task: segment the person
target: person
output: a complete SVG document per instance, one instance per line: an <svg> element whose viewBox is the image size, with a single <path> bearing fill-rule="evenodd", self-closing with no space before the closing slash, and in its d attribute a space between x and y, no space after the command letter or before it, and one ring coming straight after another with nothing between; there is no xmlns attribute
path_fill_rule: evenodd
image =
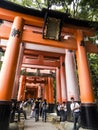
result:
<svg viewBox="0 0 98 130"><path fill-rule="evenodd" d="M57 116L60 116L60 104L61 103L57 102L56 107Z"/></svg>
<svg viewBox="0 0 98 130"><path fill-rule="evenodd" d="M70 107L71 109L74 122L74 126L73 129L76 130L81 126L78 126L77 128L77 124L80 118L80 104L77 102L75 102L74 97L71 97L71 103ZM80 125L80 124L79 123L79 125Z"/></svg>
<svg viewBox="0 0 98 130"><path fill-rule="evenodd" d="M47 114L48 109L48 105L46 99L44 99L44 101L42 103L42 121L46 122Z"/></svg>
<svg viewBox="0 0 98 130"><path fill-rule="evenodd" d="M39 105L39 114L41 118L42 115L42 101L43 103L42 98L40 98L39 101L40 102Z"/></svg>
<svg viewBox="0 0 98 130"><path fill-rule="evenodd" d="M39 105L40 103L38 98L37 98L34 103L34 107L35 115L35 121L39 121Z"/></svg>
<svg viewBox="0 0 98 130"><path fill-rule="evenodd" d="M65 102L63 102L60 107L60 121L63 122L67 120L67 106Z"/></svg>
<svg viewBox="0 0 98 130"><path fill-rule="evenodd" d="M26 121L27 118L26 111L23 109L24 107L25 102L23 101L19 101L21 102L17 102L16 107L16 111L18 114L18 121L20 121L20 115L22 112Z"/></svg>
<svg viewBox="0 0 98 130"><path fill-rule="evenodd" d="M36 117L35 116L35 102L34 104L35 101L33 99L31 106L30 118Z"/></svg>
<svg viewBox="0 0 98 130"><path fill-rule="evenodd" d="M10 117L10 123L14 122L15 115L16 107L16 103L17 101L16 100L12 100L11 108Z"/></svg>

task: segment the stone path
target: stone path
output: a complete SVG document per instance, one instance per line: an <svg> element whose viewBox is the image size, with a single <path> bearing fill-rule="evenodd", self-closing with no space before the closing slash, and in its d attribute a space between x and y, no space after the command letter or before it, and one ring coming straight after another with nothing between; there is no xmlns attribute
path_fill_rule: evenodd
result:
<svg viewBox="0 0 98 130"><path fill-rule="evenodd" d="M55 125L54 125L50 122L49 121L45 122L42 122L42 120L40 118L39 121L35 122L34 118L30 118L32 119L25 120L24 125L24 130L58 130Z"/></svg>

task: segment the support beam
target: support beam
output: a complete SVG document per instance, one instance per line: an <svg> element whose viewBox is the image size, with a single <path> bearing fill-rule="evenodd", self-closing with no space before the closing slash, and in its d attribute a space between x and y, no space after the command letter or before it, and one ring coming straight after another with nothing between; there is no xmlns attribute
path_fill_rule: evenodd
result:
<svg viewBox="0 0 98 130"><path fill-rule="evenodd" d="M78 70L79 78L80 90L81 106L81 125L83 128L92 129L98 129L98 115L97 106L95 102L94 94L93 89L91 76L90 74L88 61L87 57L87 53L85 47L86 46L81 46L81 42L84 38L83 32L80 30L78 30L77 33L77 44L78 48L77 53L77 58Z"/></svg>
<svg viewBox="0 0 98 130"><path fill-rule="evenodd" d="M31 31L25 30L23 32L22 41L24 42L28 42L32 44L33 43L43 45L49 46L62 48L66 48L70 50L77 50L76 40L74 39L65 40L61 41L57 41L44 39L42 38L42 34L35 33ZM3 32L1 33L0 34L0 38L3 39L8 39L9 37L10 32L11 28L7 26L2 24L0 27L0 32ZM98 49L97 45L95 45L90 42L86 42L86 48L87 52L94 53L98 53Z"/></svg>
<svg viewBox="0 0 98 130"><path fill-rule="evenodd" d="M46 60L41 61L38 59L24 59L22 63L24 64L28 64L35 65L45 66L58 67L60 66L60 62L58 61L52 61L48 60L50 61L44 61Z"/></svg>
<svg viewBox="0 0 98 130"><path fill-rule="evenodd" d="M44 22L43 18L36 17L34 16L28 15L21 13L16 12L4 9L5 8L0 8L0 18L5 20L13 22L15 16L19 16L23 18L25 20L25 24L27 24L41 27L43 26L43 22Z"/></svg>
<svg viewBox="0 0 98 130"><path fill-rule="evenodd" d="M22 37L22 41L25 42L33 43L37 44L50 46L62 48L67 48L71 50L76 50L76 40L74 39L70 39L61 41L57 41L45 39L42 38L42 34L35 33L31 31L25 30L24 29ZM10 31L10 27L4 26L6 25L1 25L0 28L0 32L3 32L1 33L0 34L0 38L3 39L8 39Z"/></svg>
<svg viewBox="0 0 98 130"><path fill-rule="evenodd" d="M20 46L19 54L17 66L16 71L14 82L13 87L12 95L12 99L17 99L17 96L19 84L19 80L21 69L22 62L23 56L24 47L25 47L24 43L21 43Z"/></svg>
<svg viewBox="0 0 98 130"><path fill-rule="evenodd" d="M23 31L24 21L23 19L19 17L15 17L12 28L10 34L10 36L8 42L7 48L5 54L4 59L1 70L0 77L0 129L4 130L8 130L9 121L10 113L10 103L9 103L11 100L13 86L15 75L15 74L17 63L19 51L22 33ZM15 35L12 34L16 33L15 34ZM3 110L3 114L2 112Z"/></svg>
<svg viewBox="0 0 98 130"><path fill-rule="evenodd" d="M56 68L56 101L60 103L62 103L62 99L61 90L61 80L60 76L61 78L60 72L60 68Z"/></svg>
<svg viewBox="0 0 98 130"><path fill-rule="evenodd" d="M36 16L28 15L20 12L14 11L9 10L11 9L7 10L9 9L0 8L0 18L4 20L6 20L12 22L13 22L14 17L16 16L20 16L21 17L25 20L25 24L30 25L36 26L39 27L43 27L44 23L44 16L43 18ZM63 29L64 34L66 32L67 33L71 32L69 33L73 33L75 30L80 29L84 32L85 35L89 36L93 36L95 32L94 31L94 30L87 28L79 26L77 28L77 26L70 24L66 24L66 23L62 26L66 27L64 28Z"/></svg>
<svg viewBox="0 0 98 130"><path fill-rule="evenodd" d="M56 70L56 68L55 67L45 66L34 65L26 64L22 64L22 67L25 68L36 68L43 69L52 70Z"/></svg>
<svg viewBox="0 0 98 130"><path fill-rule="evenodd" d="M66 74L65 69L65 57L61 56L60 59L60 70L61 78L60 76L61 80L60 78L61 82L61 92L62 98L62 102L67 102L67 94L66 83L66 79L65 72Z"/></svg>
<svg viewBox="0 0 98 130"><path fill-rule="evenodd" d="M66 57L65 61L66 75L66 79L67 93L67 100L70 101L71 97L74 97L75 101L80 101L80 96L78 82L76 70L76 65L75 56L74 52L66 49Z"/></svg>
<svg viewBox="0 0 98 130"><path fill-rule="evenodd" d="M90 53L97 53L98 55L98 45L94 44L90 42L85 42L85 47L87 52Z"/></svg>
<svg viewBox="0 0 98 130"><path fill-rule="evenodd" d="M24 50L24 54L25 56L32 56L35 55L36 57L37 55L43 55L44 57L48 57L53 59L56 59L59 58L60 56L64 56L65 54L63 54L59 52L52 52L50 53L50 51L48 52L45 50L46 48L44 48L44 46L42 46L44 48L44 51L41 51L41 50L35 50L35 49L33 49L33 48L30 50L30 49L26 49ZM59 50L59 48L55 48ZM61 49L60 51L62 51ZM32 45L32 44L31 44ZM48 49L48 48L47 49ZM51 48L50 48L51 49Z"/></svg>
<svg viewBox="0 0 98 130"><path fill-rule="evenodd" d="M25 100L25 93L24 89L25 91L26 78L26 77L22 75L20 78L19 87L18 96L17 97L17 101L21 101Z"/></svg>

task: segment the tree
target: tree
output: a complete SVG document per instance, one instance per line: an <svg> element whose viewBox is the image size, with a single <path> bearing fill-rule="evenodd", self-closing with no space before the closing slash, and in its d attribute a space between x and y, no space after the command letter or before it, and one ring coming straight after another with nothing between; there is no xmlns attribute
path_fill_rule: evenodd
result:
<svg viewBox="0 0 98 130"><path fill-rule="evenodd" d="M92 78L92 82L95 96L96 99L98 99L98 54L88 54L89 63L91 76Z"/></svg>
<svg viewBox="0 0 98 130"><path fill-rule="evenodd" d="M62 12L65 12L69 13L71 17L79 19L91 20L96 21L98 20L98 1L96 0L7 0L18 4L19 4L23 6L30 7L28 8L33 8L41 10L42 8L46 8L51 9L58 10Z"/></svg>
<svg viewBox="0 0 98 130"><path fill-rule="evenodd" d="M4 53L1 49L0 51L0 69L1 71L2 64L1 57L4 56Z"/></svg>

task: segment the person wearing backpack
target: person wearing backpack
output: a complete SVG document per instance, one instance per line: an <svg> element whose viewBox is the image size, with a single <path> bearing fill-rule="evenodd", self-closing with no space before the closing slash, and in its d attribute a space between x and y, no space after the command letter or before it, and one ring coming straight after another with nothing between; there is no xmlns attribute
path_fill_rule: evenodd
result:
<svg viewBox="0 0 98 130"><path fill-rule="evenodd" d="M42 103L42 121L46 122L47 114L48 109L48 105L46 99L44 99L44 101Z"/></svg>
<svg viewBox="0 0 98 130"><path fill-rule="evenodd" d="M77 129L77 123L80 123L78 122L80 118L80 104L79 103L74 101L74 97L71 97L71 104L70 107L72 112L73 120L74 120L74 129L73 130L76 130ZM78 129L80 126L78 126ZM79 124L79 125L81 125Z"/></svg>
<svg viewBox="0 0 98 130"><path fill-rule="evenodd" d="M35 121L39 121L39 103L40 105L39 99L36 99L35 103L34 101L34 105L35 117Z"/></svg>
<svg viewBox="0 0 98 130"><path fill-rule="evenodd" d="M63 122L67 120L67 106L65 102L63 102L60 106L60 121Z"/></svg>

